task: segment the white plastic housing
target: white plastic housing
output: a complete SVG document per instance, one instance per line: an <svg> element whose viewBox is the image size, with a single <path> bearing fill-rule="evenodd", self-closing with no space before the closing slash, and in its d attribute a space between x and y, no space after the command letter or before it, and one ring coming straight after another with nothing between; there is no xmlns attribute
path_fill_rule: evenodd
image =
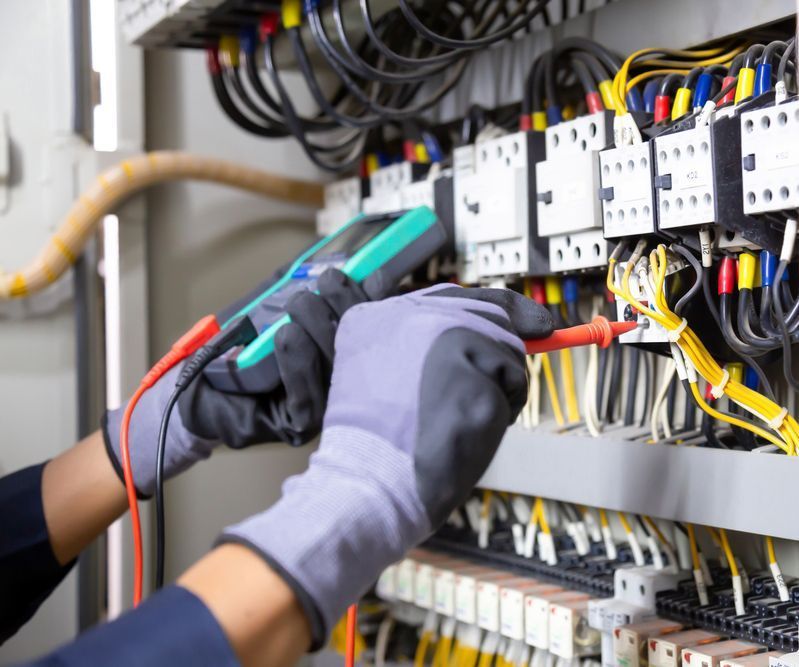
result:
<svg viewBox="0 0 799 667"><path fill-rule="evenodd" d="M715 190L713 180L713 165L709 125L677 133L656 137L654 146L658 178L671 177L671 188L660 187L656 189L658 206L657 216L659 228L668 229L707 224L715 222Z"/></svg>
<svg viewBox="0 0 799 667"><path fill-rule="evenodd" d="M752 214L799 208L799 101L792 101L783 104L741 113L741 150L743 161L743 208L745 213Z"/></svg>
<svg viewBox="0 0 799 667"><path fill-rule="evenodd" d="M655 207L653 199L653 170L650 141L643 143L609 149L599 153L601 187L606 191L612 188L612 199L603 199L601 203L604 234L608 238L616 238L654 233L655 229Z"/></svg>
<svg viewBox="0 0 799 667"><path fill-rule="evenodd" d="M550 269L554 272L573 271L590 268L606 266L608 261L608 244L604 237L602 229L583 231L550 237L549 242L549 251Z"/></svg>
<svg viewBox="0 0 799 667"><path fill-rule="evenodd" d="M457 256L457 266L458 276L461 281L467 283L473 283L478 281L477 264L477 246L472 234L473 191L476 185L474 177L475 165L475 145L469 145L456 148L453 152L453 183L455 244Z"/></svg>
<svg viewBox="0 0 799 667"><path fill-rule="evenodd" d="M617 569L614 574L614 584L615 598L637 607L655 611L656 594L661 591L674 588L685 575L670 567L662 570L657 570L651 566L624 568Z"/></svg>
<svg viewBox="0 0 799 667"><path fill-rule="evenodd" d="M618 339L620 343L669 343L668 331L654 320L641 313L637 313L638 328L623 334ZM630 275L629 285L632 295L644 306L650 306L650 297L641 284L636 269ZM636 313L632 306L617 296L616 301L617 321L632 321ZM616 265L616 279L619 284L628 263L623 262Z"/></svg>
<svg viewBox="0 0 799 667"><path fill-rule="evenodd" d="M318 236L326 236L332 233L348 222L361 211L362 203L360 178L353 177L333 182L324 187L324 208L318 211L316 215L316 228Z"/></svg>

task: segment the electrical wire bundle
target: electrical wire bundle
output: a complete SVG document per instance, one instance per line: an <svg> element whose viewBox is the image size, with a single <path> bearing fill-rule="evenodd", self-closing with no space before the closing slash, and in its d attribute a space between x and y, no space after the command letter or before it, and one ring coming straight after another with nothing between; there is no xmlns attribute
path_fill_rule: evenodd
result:
<svg viewBox="0 0 799 667"><path fill-rule="evenodd" d="M541 17L548 23L547 0L519 0L509 3L495 0L415 3L399 0L398 6L376 19L367 0L359 0L359 22L345 20L341 0L333 0L323 8L332 18L333 28L329 27L322 15L323 3L308 0L303 7L299 0L283 0L280 16L265 14L257 30L247 30L239 37L225 36L208 51L208 67L214 91L223 111L244 130L266 138L295 137L315 166L332 172L357 169L364 153L382 145L387 126L401 126L406 121L420 121L420 116L440 102L459 82L472 54L529 29L534 19ZM319 112L311 116L301 115L284 82L284 65L278 62L275 41L279 32L289 43L294 61ZM337 84L331 94L315 66L316 53L321 55ZM376 152L387 165L390 157ZM353 34L366 33L356 40Z"/></svg>

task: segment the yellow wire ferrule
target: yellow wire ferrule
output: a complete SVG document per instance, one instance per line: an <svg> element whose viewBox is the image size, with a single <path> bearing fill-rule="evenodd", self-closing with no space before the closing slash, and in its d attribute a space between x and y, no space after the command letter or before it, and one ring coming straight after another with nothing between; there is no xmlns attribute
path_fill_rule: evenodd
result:
<svg viewBox="0 0 799 667"><path fill-rule="evenodd" d="M754 254L747 252L741 252L738 257L738 289L753 289L755 280L755 275L757 272L757 261Z"/></svg>
<svg viewBox="0 0 799 667"><path fill-rule="evenodd" d="M537 111L532 113L532 127L534 131L545 131L547 127L547 123L546 112L542 111Z"/></svg>
<svg viewBox="0 0 799 667"><path fill-rule="evenodd" d="M605 108L609 110L614 110L615 108L612 90L612 84L611 80L603 80L598 83L598 90L601 96Z"/></svg>
<svg viewBox="0 0 799 667"><path fill-rule="evenodd" d="M556 276L546 276L545 281L545 291L547 303L550 305L554 305L559 306L562 302L562 291L560 279Z"/></svg>
<svg viewBox="0 0 799 667"><path fill-rule="evenodd" d="M689 113L690 109L692 94L691 88L679 87L675 93L672 108L671 120L676 120Z"/></svg>
<svg viewBox="0 0 799 667"><path fill-rule="evenodd" d="M417 162L426 164L430 162L430 158L426 147L424 143L417 143L414 147L414 153L416 157Z"/></svg>
<svg viewBox="0 0 799 667"><path fill-rule="evenodd" d="M281 5L281 17L284 28L288 29L298 27L301 25L302 19L302 4L300 0L282 0Z"/></svg>
<svg viewBox="0 0 799 667"><path fill-rule="evenodd" d="M746 67L742 67L739 71L737 84L734 99L734 103L737 104L743 99L750 97L753 93L755 76L755 69Z"/></svg>
<svg viewBox="0 0 799 667"><path fill-rule="evenodd" d="M239 41L237 37L232 35L225 35L220 38L218 48L223 63L232 67L239 67L239 51L240 53Z"/></svg>
<svg viewBox="0 0 799 667"><path fill-rule="evenodd" d="M730 380L735 382L742 383L744 374L743 364L739 362L732 362L725 365L725 367L729 374Z"/></svg>

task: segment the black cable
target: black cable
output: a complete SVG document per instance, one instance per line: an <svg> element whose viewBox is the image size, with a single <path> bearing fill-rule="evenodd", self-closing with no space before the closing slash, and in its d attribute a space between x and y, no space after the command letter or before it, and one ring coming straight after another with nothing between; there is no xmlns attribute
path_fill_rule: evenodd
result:
<svg viewBox="0 0 799 667"><path fill-rule="evenodd" d="M525 14L517 21L485 37L476 37L466 40L451 39L430 30L420 21L418 17L410 7L407 0L399 0L399 7L407 21L426 39L444 48L457 49L477 49L486 47L513 35L531 22L540 12L549 0L537 0L532 9ZM525 7L527 2L518 5L511 16L521 14L521 8Z"/></svg>
<svg viewBox="0 0 799 667"><path fill-rule="evenodd" d="M633 347L630 351L630 360L628 372L628 382L624 418L623 422L625 426L632 426L635 422L635 405L639 371L641 350Z"/></svg>
<svg viewBox="0 0 799 667"><path fill-rule="evenodd" d="M771 287L771 298L776 317L776 321L780 331L782 340L783 358L783 370L786 380L794 391L799 391L799 381L794 377L792 369L792 343L785 319L781 298L777 291L780 287L788 262L785 260L780 260Z"/></svg>
<svg viewBox="0 0 799 667"><path fill-rule="evenodd" d="M684 309L696 296L702 287L702 267L698 259L685 247L677 243L672 243L671 248L684 258L691 266L695 273L696 278L692 286L680 299L677 303L674 309L675 314L681 316Z"/></svg>
<svg viewBox="0 0 799 667"><path fill-rule="evenodd" d="M684 406L683 429L686 432L695 430L696 426L696 407L695 400L691 392L687 379L680 382L686 392L686 397Z"/></svg>
<svg viewBox="0 0 799 667"><path fill-rule="evenodd" d="M605 422L612 423L618 397L621 385L621 381L624 350L627 349L614 339L609 349L613 349L613 358L611 368L611 372L610 383L608 389L606 407L606 415Z"/></svg>
<svg viewBox="0 0 799 667"><path fill-rule="evenodd" d="M667 420L669 424L674 424L674 420L676 409L677 386L678 386L676 373L670 382L668 389L666 400L666 408Z"/></svg>
<svg viewBox="0 0 799 667"><path fill-rule="evenodd" d="M738 307L736 320L739 334L742 340L748 344L765 351L773 349L779 345L779 343L769 338L763 338L753 329L751 324L753 310L752 305L752 290L744 288L739 290L738 297Z"/></svg>
<svg viewBox="0 0 799 667"><path fill-rule="evenodd" d="M787 87L787 81L784 79L787 72L787 68L793 51L794 50L795 38L793 38L787 42L786 48L781 57L777 71L777 80L785 82Z"/></svg>
<svg viewBox="0 0 799 667"><path fill-rule="evenodd" d="M648 422L650 410L650 399L652 380L652 361L650 355L647 353L643 353L644 371L644 394L643 409L640 421L639 422L639 426L645 426Z"/></svg>
<svg viewBox="0 0 799 667"><path fill-rule="evenodd" d="M165 513L164 490L164 473L166 441L171 414L180 396L211 362L236 346L245 345L258 337L258 331L248 317L242 316L232 322L201 348L185 363L180 373L173 392L169 398L163 413L158 439L155 479L156 523L156 561L155 584L156 591L163 587L165 567Z"/></svg>

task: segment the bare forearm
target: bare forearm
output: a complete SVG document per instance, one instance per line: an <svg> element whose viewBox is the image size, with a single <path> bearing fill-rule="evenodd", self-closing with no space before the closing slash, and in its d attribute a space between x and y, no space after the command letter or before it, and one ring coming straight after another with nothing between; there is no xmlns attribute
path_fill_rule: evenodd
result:
<svg viewBox="0 0 799 667"><path fill-rule="evenodd" d="M45 518L54 554L60 563L64 564L72 560L116 519L123 514L126 508L125 490L106 453L101 432L97 431L48 463L44 468L42 480L42 496Z"/></svg>
<svg viewBox="0 0 799 667"><path fill-rule="evenodd" d="M245 667L283 667L294 664L309 649L311 636L308 622L293 592L280 576L269 567L262 558L247 548L236 544L225 544L215 549L199 561L180 577L177 583L199 597L219 622L237 656Z"/></svg>

